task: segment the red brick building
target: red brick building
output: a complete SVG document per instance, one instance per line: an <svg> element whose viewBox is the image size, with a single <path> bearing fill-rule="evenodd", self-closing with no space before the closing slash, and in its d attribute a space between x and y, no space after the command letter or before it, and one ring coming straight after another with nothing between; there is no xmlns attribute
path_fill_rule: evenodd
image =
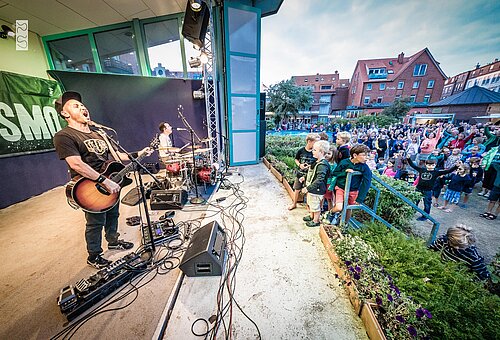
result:
<svg viewBox="0 0 500 340"><path fill-rule="evenodd" d="M348 98L348 108L363 108L365 112L372 113L380 112L397 98L410 97L414 109L410 112L426 112L428 104L440 100L446 76L428 49L424 49L409 57L405 57L403 52L395 58L358 60L351 81Z"/></svg>
<svg viewBox="0 0 500 340"><path fill-rule="evenodd" d="M311 88L314 100L312 106L307 110L299 113L299 119L309 123L324 122L328 121L328 116L334 112L340 110L344 110L347 104L349 84L349 79L341 79L337 70L334 74L321 74L296 76L292 76L292 79L297 86L306 87Z"/></svg>

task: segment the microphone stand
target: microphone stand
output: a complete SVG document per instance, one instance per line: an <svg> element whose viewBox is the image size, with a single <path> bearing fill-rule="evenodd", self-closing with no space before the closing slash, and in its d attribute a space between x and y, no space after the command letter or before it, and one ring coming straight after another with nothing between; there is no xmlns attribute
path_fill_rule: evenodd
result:
<svg viewBox="0 0 500 340"><path fill-rule="evenodd" d="M139 172L139 185L141 197L141 201L143 205L145 213L148 230L150 241L151 253L154 254L156 248L154 243L153 232L149 212L147 205L146 197L144 185L141 174ZM161 188L163 187L161 182L145 167L125 149L115 140L104 131L98 127L98 129L101 133L105 134L109 141L121 151L128 155L130 161L135 164L135 171L141 169L152 177L159 187Z"/></svg>
<svg viewBox="0 0 500 340"><path fill-rule="evenodd" d="M189 130L190 134L191 143L193 167L193 181L195 189L195 194L196 196L190 199L190 203L195 204L205 204L206 200L199 196L197 181L197 172L195 160L195 145L194 140L195 132L182 113L183 108L181 104L178 107L178 114L186 128ZM201 139L196 135L200 143Z"/></svg>

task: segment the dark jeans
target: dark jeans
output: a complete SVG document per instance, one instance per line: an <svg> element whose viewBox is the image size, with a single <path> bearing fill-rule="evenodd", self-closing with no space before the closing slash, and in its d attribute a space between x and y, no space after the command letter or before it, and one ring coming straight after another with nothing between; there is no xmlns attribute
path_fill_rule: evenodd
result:
<svg viewBox="0 0 500 340"><path fill-rule="evenodd" d="M432 201L432 197L433 191L431 190L427 190L423 191L421 190L417 190L423 194L424 210L427 214L430 214L431 207Z"/></svg>
<svg viewBox="0 0 500 340"><path fill-rule="evenodd" d="M119 212L119 203L117 203L115 207L108 211L103 213L93 213L85 212L86 224L85 237L87 245L87 252L92 256L101 254L103 251L101 246L102 238L102 229L104 226L105 236L108 243L116 243L118 239L119 233L117 233Z"/></svg>

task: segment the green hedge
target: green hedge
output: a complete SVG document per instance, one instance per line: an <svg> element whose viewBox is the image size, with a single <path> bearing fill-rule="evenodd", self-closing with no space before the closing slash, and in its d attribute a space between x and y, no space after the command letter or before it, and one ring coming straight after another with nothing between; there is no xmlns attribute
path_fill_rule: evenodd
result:
<svg viewBox="0 0 500 340"><path fill-rule="evenodd" d="M473 273L469 272L463 264L441 261L440 253L428 250L424 242L416 238L408 238L401 232L390 230L383 226L373 224L358 231L350 231L351 234L359 236L371 246L378 255L381 264L387 272L391 274L395 284L400 290L413 297L416 302L424 306L432 313L433 317L428 322L431 337L437 339L500 339L500 298L487 291L481 282L477 282Z"/></svg>

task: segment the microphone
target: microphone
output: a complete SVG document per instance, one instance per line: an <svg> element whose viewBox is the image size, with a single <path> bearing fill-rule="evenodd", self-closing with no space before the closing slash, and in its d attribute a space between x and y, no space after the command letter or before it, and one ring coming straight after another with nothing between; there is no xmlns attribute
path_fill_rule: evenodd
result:
<svg viewBox="0 0 500 340"><path fill-rule="evenodd" d="M174 128L174 130L179 131L188 131L188 129L184 128Z"/></svg>
<svg viewBox="0 0 500 340"><path fill-rule="evenodd" d="M88 124L90 126L103 129L112 130L110 131L115 131L114 129L97 123L92 121L89 121Z"/></svg>

